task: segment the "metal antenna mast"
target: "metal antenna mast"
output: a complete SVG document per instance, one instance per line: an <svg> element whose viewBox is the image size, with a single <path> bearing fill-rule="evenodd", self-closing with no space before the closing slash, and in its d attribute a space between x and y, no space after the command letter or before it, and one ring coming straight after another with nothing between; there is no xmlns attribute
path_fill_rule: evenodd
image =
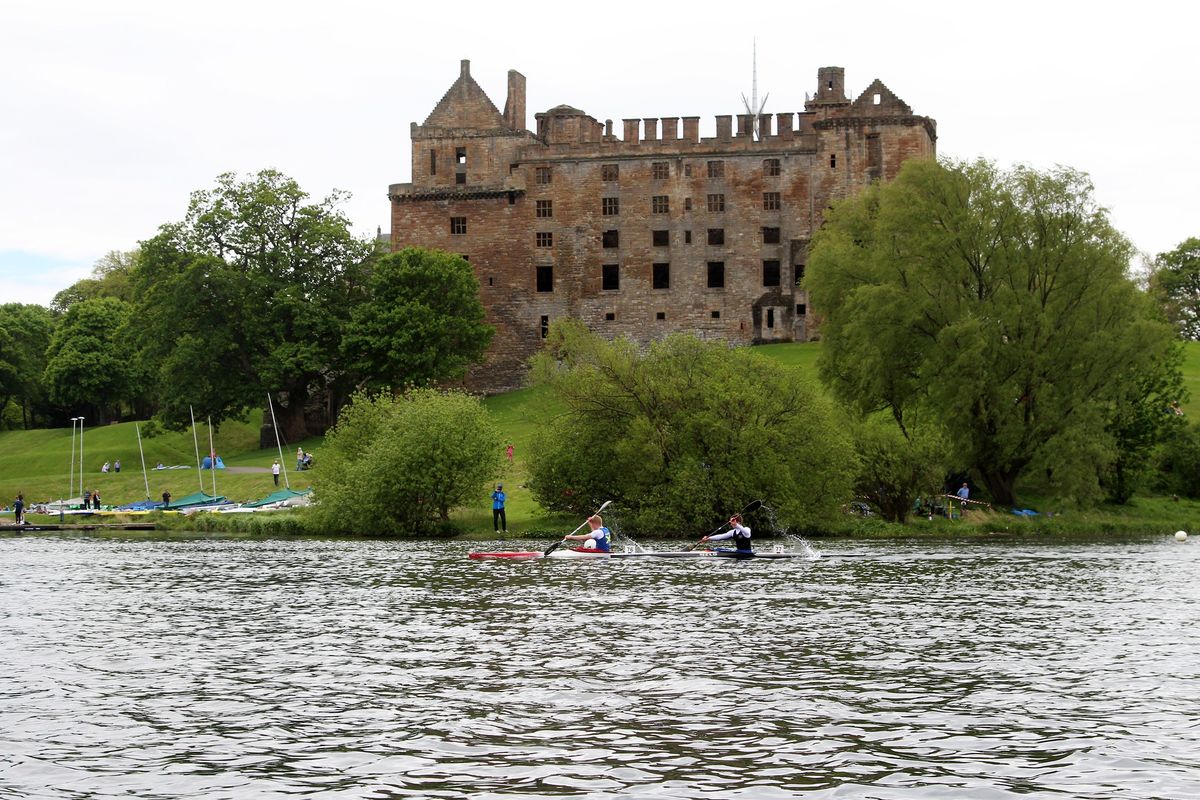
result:
<svg viewBox="0 0 1200 800"><path fill-rule="evenodd" d="M742 100L748 114L752 115L752 128L753 140L761 140L760 118L770 94L765 95L760 105L758 101L757 91L756 36L753 41L752 86L751 98L747 99L743 92Z"/></svg>

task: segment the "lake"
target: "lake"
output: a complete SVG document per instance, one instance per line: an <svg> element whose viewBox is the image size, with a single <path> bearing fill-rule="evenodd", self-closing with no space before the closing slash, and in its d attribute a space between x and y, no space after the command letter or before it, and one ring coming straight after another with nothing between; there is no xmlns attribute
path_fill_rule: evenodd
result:
<svg viewBox="0 0 1200 800"><path fill-rule="evenodd" d="M1081 542L1002 537L933 541L816 541L819 559L782 561L672 560L477 562L465 554L486 544L173 535L75 536L0 537L0 798L415 798L581 797L586 798L1195 798L1200 793L1200 544L1159 537ZM544 548L548 542L506 542L504 546Z"/></svg>

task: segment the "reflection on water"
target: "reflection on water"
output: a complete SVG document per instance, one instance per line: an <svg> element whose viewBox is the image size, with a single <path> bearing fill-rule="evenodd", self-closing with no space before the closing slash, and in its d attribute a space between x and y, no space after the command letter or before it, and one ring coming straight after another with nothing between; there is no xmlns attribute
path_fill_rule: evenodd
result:
<svg viewBox="0 0 1200 800"><path fill-rule="evenodd" d="M1161 540L1081 545L1032 543L820 543L821 559L761 562L628 559L614 562L479 562L466 559L467 545L380 541L20 537L0 539L0 798L360 797L991 798L1021 795L1084 798L1180 798L1200 796L1200 704L1194 684L1200 657L1196 544Z"/></svg>

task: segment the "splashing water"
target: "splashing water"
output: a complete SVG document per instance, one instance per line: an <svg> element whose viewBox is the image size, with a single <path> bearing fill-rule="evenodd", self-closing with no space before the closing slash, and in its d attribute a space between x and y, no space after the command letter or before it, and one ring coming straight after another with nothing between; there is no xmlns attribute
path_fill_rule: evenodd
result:
<svg viewBox="0 0 1200 800"><path fill-rule="evenodd" d="M788 526L780 524L775 510L764 503L759 509L766 514L769 529L775 534L776 541L782 539L788 541L794 549L798 549L807 560L817 560L821 558L821 554L805 539L801 536L790 532Z"/></svg>

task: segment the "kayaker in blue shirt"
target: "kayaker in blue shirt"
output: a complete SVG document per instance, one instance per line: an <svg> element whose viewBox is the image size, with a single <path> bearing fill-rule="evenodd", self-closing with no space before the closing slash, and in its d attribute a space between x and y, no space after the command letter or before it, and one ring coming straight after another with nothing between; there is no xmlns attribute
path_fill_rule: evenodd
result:
<svg viewBox="0 0 1200 800"><path fill-rule="evenodd" d="M609 529L603 526L602 516L594 515L587 520L590 530L584 534L564 536L564 540L579 541L583 544L579 547L571 549L578 551L586 551L611 552L611 533Z"/></svg>
<svg viewBox="0 0 1200 800"><path fill-rule="evenodd" d="M718 534L704 537L700 542L717 541L723 541L733 538L737 553L753 553L750 528L742 524L742 519L740 515L735 515L729 519L731 530ZM730 552L729 548L718 548L720 550Z"/></svg>
<svg viewBox="0 0 1200 800"><path fill-rule="evenodd" d="M507 532L505 508L506 494L502 491L503 485L498 483L495 490L492 495L493 503L493 516L494 528L496 532L502 531Z"/></svg>

